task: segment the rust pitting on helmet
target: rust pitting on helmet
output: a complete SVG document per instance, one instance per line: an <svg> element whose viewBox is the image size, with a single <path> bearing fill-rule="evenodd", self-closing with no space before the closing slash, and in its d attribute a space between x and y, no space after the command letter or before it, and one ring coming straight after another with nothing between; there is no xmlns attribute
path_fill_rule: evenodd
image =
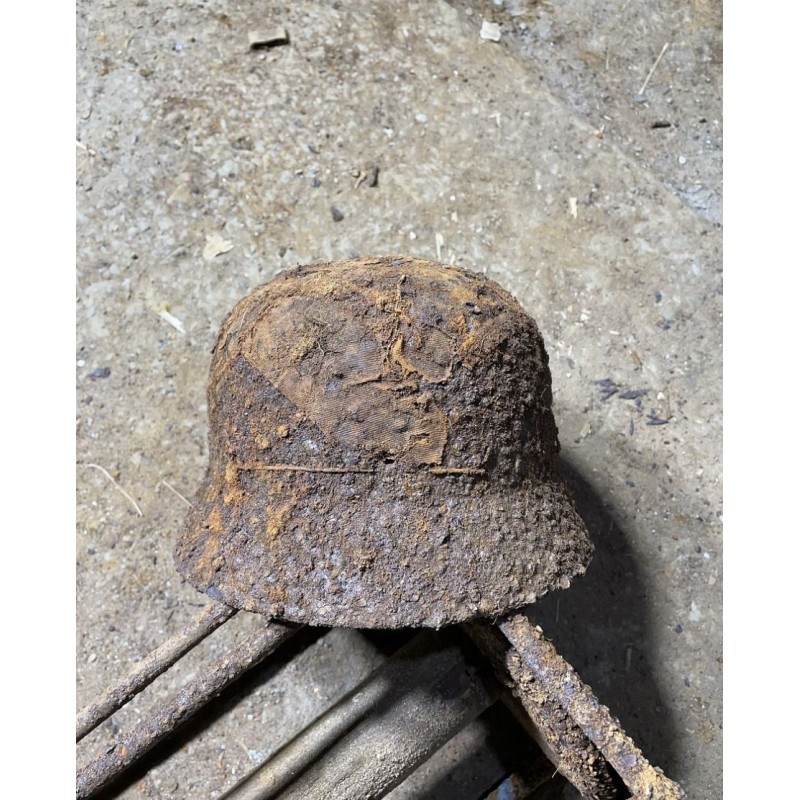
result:
<svg viewBox="0 0 800 800"><path fill-rule="evenodd" d="M353 260L301 267L285 272L241 301L224 322L215 348L209 381L210 465L175 548L176 565L192 584L237 607L307 624L361 627L439 626L481 616L497 616L531 602L585 570L592 548L559 473L557 432L551 409L551 387L547 356L536 324L496 282L465 270L407 258Z"/></svg>

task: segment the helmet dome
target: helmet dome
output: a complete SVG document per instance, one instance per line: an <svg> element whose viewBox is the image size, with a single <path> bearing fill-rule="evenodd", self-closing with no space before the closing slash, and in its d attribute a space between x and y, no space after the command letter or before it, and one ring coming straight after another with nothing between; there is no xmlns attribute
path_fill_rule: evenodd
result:
<svg viewBox="0 0 800 800"><path fill-rule="evenodd" d="M477 617L497 616L531 602L585 571L593 548L560 475L548 360L536 323L498 283L467 270L409 258L388 256L318 264L287 270L243 299L226 318L215 346L208 387L210 464L175 547L176 568L198 589L239 608L305 624L350 627L440 626Z"/></svg>

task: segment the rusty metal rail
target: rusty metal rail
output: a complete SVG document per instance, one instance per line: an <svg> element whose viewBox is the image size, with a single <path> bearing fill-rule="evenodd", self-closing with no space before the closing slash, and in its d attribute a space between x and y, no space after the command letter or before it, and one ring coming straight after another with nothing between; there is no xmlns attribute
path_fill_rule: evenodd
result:
<svg viewBox="0 0 800 800"><path fill-rule="evenodd" d="M685 794L679 785L671 780L658 768L652 766L632 740L563 657L559 655L552 643L547 640L540 629L532 624L524 614L517 614L498 622L500 629L520 656L530 675L547 695L562 706L614 768L634 797L650 800L685 800Z"/></svg>
<svg viewBox="0 0 800 800"><path fill-rule="evenodd" d="M108 688L94 700L78 712L76 720L76 742L80 740L139 693L195 646L225 622L237 613L237 610L222 603L216 603L207 607L190 622L185 628L162 644L134 666L127 676L118 683Z"/></svg>
<svg viewBox="0 0 800 800"><path fill-rule="evenodd" d="M516 650L497 626L485 621L465 625L467 632L491 662L495 672L522 705L508 704L512 711L553 765L583 796L601 800L617 800L623 784L605 758L558 701L551 698L544 692Z"/></svg>
<svg viewBox="0 0 800 800"><path fill-rule="evenodd" d="M330 710L227 793L220 800L251 800L383 797L448 740L496 701L500 684L469 663L469 648L444 635L428 631L421 633ZM622 780L634 798L653 800L685 800L682 789L651 764L544 635L524 614L515 614L490 626L485 623L468 625L466 630L489 658L499 678L514 689L532 724L531 733L547 757L582 793L600 798L618 798ZM302 627L270 621L233 650L214 668L188 685L100 756L78 772L76 798L92 798L243 674L275 650ZM236 612L221 603L207 609L78 715L78 738L116 710L196 644Z"/></svg>
<svg viewBox="0 0 800 800"><path fill-rule="evenodd" d="M76 797L82 799L91 797L110 784L130 766L184 723L214 697L294 635L300 627L270 621L223 658L216 666L201 677L191 682L164 705L141 722L128 734L121 737L108 752L91 762L78 772L76 783Z"/></svg>

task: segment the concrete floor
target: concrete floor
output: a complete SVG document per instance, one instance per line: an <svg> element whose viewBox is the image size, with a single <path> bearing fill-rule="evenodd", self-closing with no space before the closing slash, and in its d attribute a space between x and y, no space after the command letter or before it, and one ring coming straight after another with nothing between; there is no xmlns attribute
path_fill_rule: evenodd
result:
<svg viewBox="0 0 800 800"><path fill-rule="evenodd" d="M189 498L202 478L207 458L205 381L217 328L235 301L283 268L315 260L394 252L451 262L489 275L511 290L537 321L549 349L564 465L598 550L586 577L542 602L533 615L651 758L695 798L722 798L721 223L721 10L708 0L629 2L334 2L254 3L137 1L78 3L78 192L77 471L78 703L82 704L195 614L205 601L172 570L171 544ZM333 631L284 658L232 695L120 790L121 797L210 797L287 740L381 661L380 651L358 632ZM118 727L124 728L258 621L242 616L78 747L80 763L105 749ZM247 32L275 25L286 27L291 44L266 51L248 50ZM479 38L483 18L501 24L499 43ZM403 797L445 796L421 785ZM639 91L665 43L667 47L643 94ZM375 187L360 177L376 166L381 170ZM100 470L106 469L139 509Z"/></svg>

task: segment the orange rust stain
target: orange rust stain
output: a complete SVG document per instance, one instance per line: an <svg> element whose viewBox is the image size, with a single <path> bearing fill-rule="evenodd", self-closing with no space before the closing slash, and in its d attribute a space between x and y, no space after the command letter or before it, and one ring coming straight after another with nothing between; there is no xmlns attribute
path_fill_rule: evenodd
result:
<svg viewBox="0 0 800 800"><path fill-rule="evenodd" d="M206 585L211 585L219 568L223 565L224 561L220 553L221 549L220 542L220 538L215 536L210 536L205 539L201 553L196 557L194 574Z"/></svg>
<svg viewBox="0 0 800 800"><path fill-rule="evenodd" d="M432 327L424 330L413 325L406 312L407 299L396 305L397 316L377 321L368 312L377 299L366 287L345 286L320 274L306 293L277 297L251 335L242 345L242 353L266 378L316 424L343 443L420 464L440 464L448 433L447 420L433 402L418 403L413 397L393 397L385 388L419 389L407 379L411 373L431 382L441 382L449 377L453 350L450 337ZM354 315L353 306L365 306L365 314ZM312 298L314 315L308 314ZM338 391L330 391L330 385L338 385Z"/></svg>
<svg viewBox="0 0 800 800"><path fill-rule="evenodd" d="M213 507L206 520L206 525L208 529L217 534L221 534L223 531L223 521L220 506L215 504Z"/></svg>
<svg viewBox="0 0 800 800"><path fill-rule="evenodd" d="M286 600L286 591L281 587L276 586L269 589L267 593L268 598L271 604L276 605L283 605Z"/></svg>
<svg viewBox="0 0 800 800"><path fill-rule="evenodd" d="M296 504L292 499L275 507L269 506L265 509L265 516L267 520L267 534L270 539L274 539L282 532L287 521L290 518Z"/></svg>
<svg viewBox="0 0 800 800"><path fill-rule="evenodd" d="M239 469L234 463L230 462L226 465L225 472L225 479L224 484L225 490L222 502L226 505L237 504L243 499L244 495L239 479Z"/></svg>

